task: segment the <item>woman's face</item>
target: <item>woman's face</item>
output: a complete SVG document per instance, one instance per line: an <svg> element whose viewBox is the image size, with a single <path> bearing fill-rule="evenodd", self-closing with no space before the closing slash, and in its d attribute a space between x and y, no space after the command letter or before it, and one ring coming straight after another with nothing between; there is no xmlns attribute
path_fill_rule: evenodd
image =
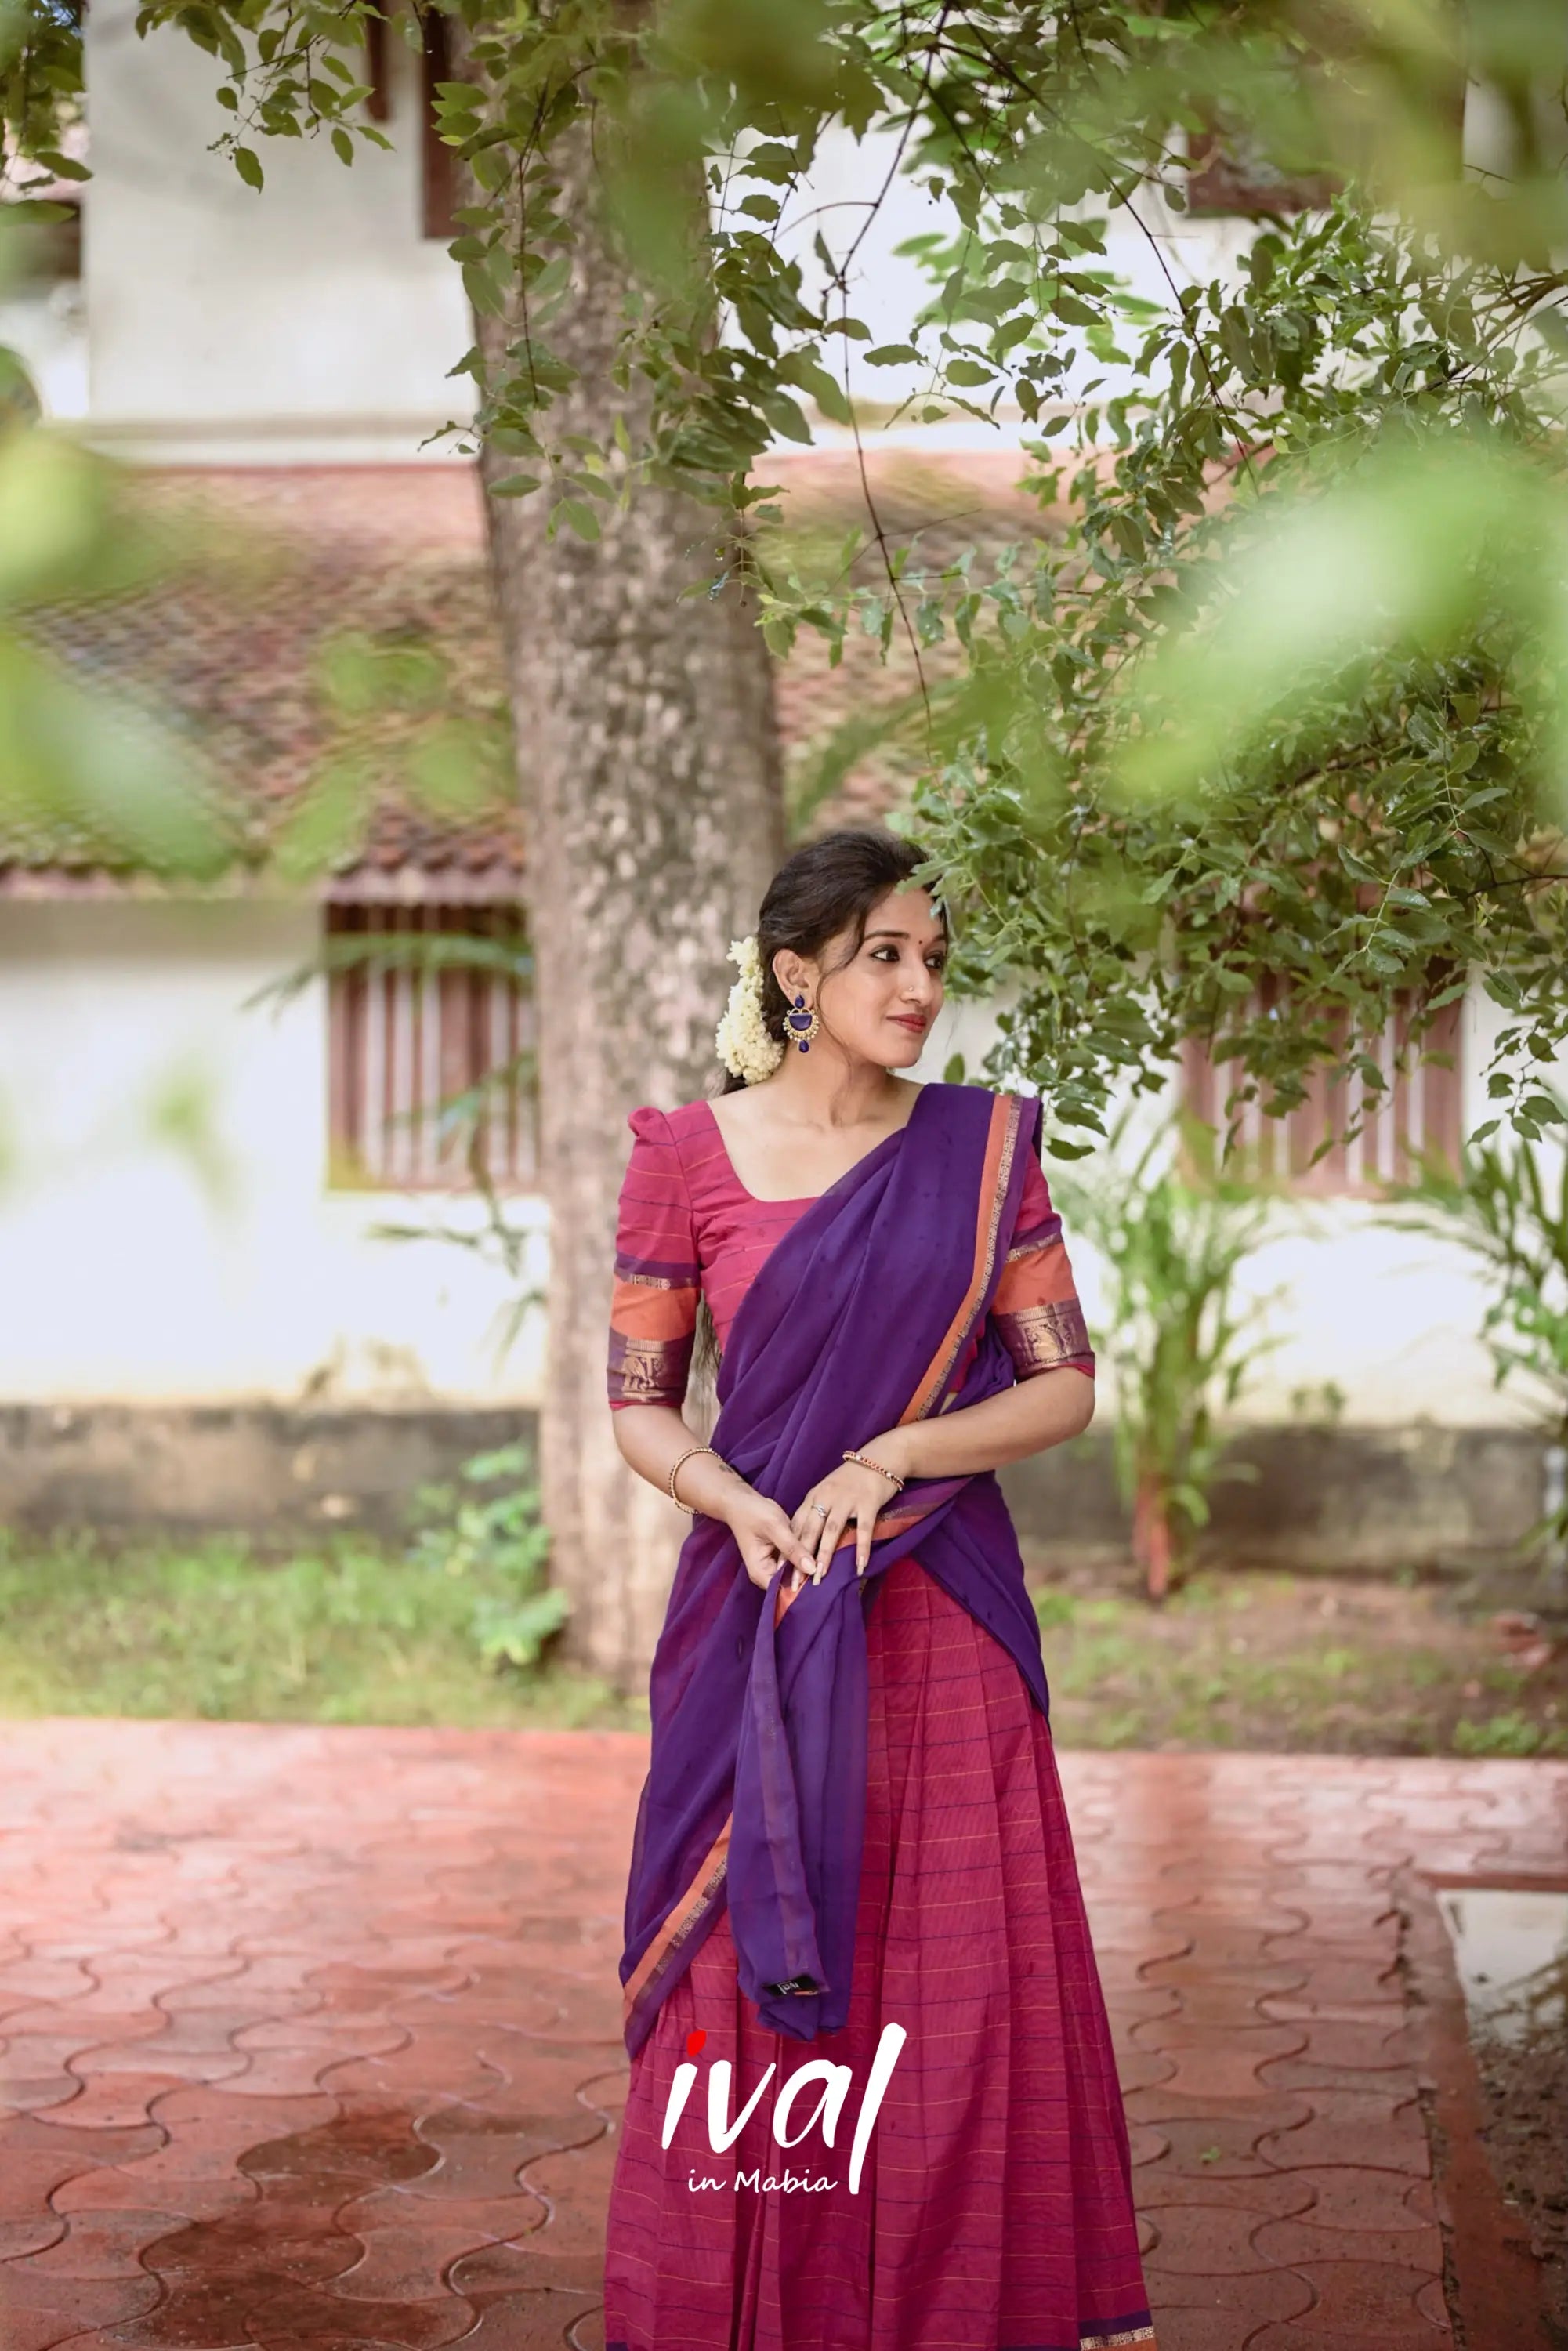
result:
<svg viewBox="0 0 1568 2351"><path fill-rule="evenodd" d="M852 929L831 943L818 960L780 955L775 967L790 1001L800 992L817 1008L823 1030L851 1060L861 1060L889 1070L910 1066L919 1058L944 998L948 939L926 890L908 885L890 891L871 911L858 946Z"/></svg>

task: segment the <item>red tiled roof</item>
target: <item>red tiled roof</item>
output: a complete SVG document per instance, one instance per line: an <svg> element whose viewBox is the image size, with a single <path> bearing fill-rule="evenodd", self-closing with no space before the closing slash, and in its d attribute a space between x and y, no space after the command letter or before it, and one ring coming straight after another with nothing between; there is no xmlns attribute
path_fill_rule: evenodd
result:
<svg viewBox="0 0 1568 2351"><path fill-rule="evenodd" d="M82 598L30 616L33 641L85 682L109 689L159 718L191 751L243 859L263 860L343 727L322 684L322 663L346 637L435 657L438 701L372 721L353 745L369 757L374 783L365 835L326 883L334 898L493 899L515 893L524 856L522 820L505 780L486 804L444 815L410 791L399 757L413 730L445 710L505 726L505 678L485 553L482 496L472 466L447 463L394 467L183 469L138 476L134 495L159 524L203 540L207 550L131 593ZM873 474L878 517L891 546L908 544L933 568L977 540L983 548L1041 533L1038 509L1015 488L1019 460L1009 453L944 459L881 458ZM819 640L806 638L777 672L780 726L793 767L806 769L852 716L910 695L915 673L903 646L884 670L873 640L853 631L836 667ZM0 892L32 894L117 887L101 843L84 831L23 831L0 810ZM810 452L769 462L768 477L784 485L789 526L810 538L819 528L838 541L865 514L853 452ZM899 790L899 758L883 753L853 757L823 812L881 811ZM879 578L883 558L870 549L858 559L857 577Z"/></svg>

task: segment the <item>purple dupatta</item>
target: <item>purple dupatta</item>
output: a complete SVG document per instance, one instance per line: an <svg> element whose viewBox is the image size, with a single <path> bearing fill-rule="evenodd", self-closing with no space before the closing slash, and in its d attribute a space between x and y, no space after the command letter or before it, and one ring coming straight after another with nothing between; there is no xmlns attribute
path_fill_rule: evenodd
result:
<svg viewBox="0 0 1568 2351"><path fill-rule="evenodd" d="M741 1988L770 2027L802 2041L847 2022L864 1822L868 1697L865 1620L880 1572L911 1553L1011 1654L1041 1711L1049 1705L1039 1631L1009 1516L992 1473L909 1484L882 1517L865 1580L856 1578L852 1528L821 1582L786 1593L780 1573L764 1594L747 1580L727 1527L699 1516L683 1547L651 1675L652 1755L634 1833L622 1966L628 2051L641 2047L662 2001L727 1903ZM751 1484L792 1513L811 1485L887 1427L938 1412L955 1401L961 1370L966 1405L1013 1383L1012 1359L985 1318L1005 1262L1040 1115L1037 1102L975 1087L924 1086L907 1122L811 1205L770 1253L737 1311L720 1374L715 1447Z"/></svg>

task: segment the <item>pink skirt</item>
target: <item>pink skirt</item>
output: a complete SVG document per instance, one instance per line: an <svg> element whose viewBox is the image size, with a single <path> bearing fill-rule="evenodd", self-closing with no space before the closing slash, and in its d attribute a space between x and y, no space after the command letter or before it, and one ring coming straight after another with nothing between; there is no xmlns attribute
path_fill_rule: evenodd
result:
<svg viewBox="0 0 1568 2351"><path fill-rule="evenodd" d="M664 2003L634 2064L609 2206L605 2351L1098 2351L1098 2346L1155 2343L1138 2252L1122 2097L1049 1730L1007 1653L911 1559L889 1569L871 1609L868 1801L851 2017L843 2030L801 2043L766 2030L738 1988L729 1922L722 1916ZM819 2080L794 2097L786 2148L772 2135L778 2090L802 2064L823 2060L853 2069L833 2147L808 2125L822 2096ZM849 2189L851 2142L880 2034L891 2020L908 2032L876 2120L857 2194ZM733 2147L716 2155L708 2138L708 2067L727 2059L733 2069L724 2121L733 2122L771 2065L778 2069ZM698 2076L667 2151L659 2145L674 2076L695 2033Z"/></svg>

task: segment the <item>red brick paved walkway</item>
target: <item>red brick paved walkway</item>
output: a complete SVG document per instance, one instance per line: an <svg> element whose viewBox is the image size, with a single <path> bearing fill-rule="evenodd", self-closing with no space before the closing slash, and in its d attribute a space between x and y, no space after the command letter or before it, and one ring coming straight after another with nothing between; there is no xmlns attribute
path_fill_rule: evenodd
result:
<svg viewBox="0 0 1568 2351"><path fill-rule="evenodd" d="M0 2343L5 2351L423 2351L597 2347L601 2227L622 2081L615 1974L623 1865L644 1750L630 1735L424 1732L204 1724L57 1721L0 1726ZM1440 2026L1445 1968L1419 1872L1561 1880L1568 1838L1568 1765L1214 1756L1067 1756L1062 1764L1132 2115L1152 2295L1165 2351L1447 2351L1448 2331L1421 2076L1435 2067L1439 2146L1453 2141L1458 2293L1473 2351L1532 2351L1530 2284L1467 2157L1463 2038ZM1414 1920L1416 1980L1400 1962L1401 1903Z"/></svg>

